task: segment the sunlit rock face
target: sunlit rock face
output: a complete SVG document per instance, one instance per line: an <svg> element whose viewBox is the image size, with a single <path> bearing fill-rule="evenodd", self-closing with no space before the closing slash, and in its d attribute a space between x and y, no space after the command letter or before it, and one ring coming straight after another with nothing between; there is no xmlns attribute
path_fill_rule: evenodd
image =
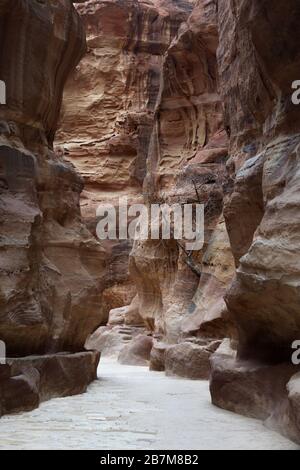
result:
<svg viewBox="0 0 300 470"><path fill-rule="evenodd" d="M193 1L128 0L124 1L112 0L107 1L91 0L77 6L87 32L87 52L66 86L60 129L56 139L57 148L60 154L73 163L83 178L85 185L80 204L84 220L91 231L95 232L96 224L96 211L100 203L108 203L118 207L119 198L127 197L129 205L138 202L143 202L143 182L146 174L148 151L154 120L155 108L159 92L164 56L182 23L187 19L193 7ZM106 288L103 299L102 307L107 317L110 310L130 304L136 293L136 287L129 277L128 260L132 245L130 241L111 242L101 243L107 254L107 268L105 278Z"/></svg>
<svg viewBox="0 0 300 470"><path fill-rule="evenodd" d="M119 197L124 196L134 200L140 197L143 180L146 173L146 161L153 122L153 118L159 87L163 56L177 32L180 25L187 17L192 8L192 2L168 2L154 1L146 2L133 0L121 1L95 1L91 0L77 7L86 27L88 51L66 86L60 132L57 137L57 145L61 144L63 153L76 167L84 178L85 186L81 202L83 216L88 221L95 219L95 212L99 202L107 201L111 203L117 202Z"/></svg>
<svg viewBox="0 0 300 470"><path fill-rule="evenodd" d="M228 167L235 179L234 189L226 202L224 213L237 269L235 280L226 295L226 303L239 331L238 352L237 359L221 361L222 356L216 357L212 382L213 401L217 404L247 414L255 415L255 404L247 403L247 371L256 363L256 388L269 402L261 413L279 423L281 430L299 440L299 427L294 431L295 422L299 423L296 401L298 376L293 382L294 386L288 398L286 386L290 376L298 370L291 366L292 344L300 336L299 295L299 180L299 132L300 108L292 103L292 83L299 78L299 29L295 27L300 17L300 7L297 1L239 1L234 3L220 0L218 13L220 41L218 56L220 87L225 105L225 127L230 137L230 159ZM276 374L285 380L280 394L269 393L277 379ZM282 363L286 364L281 368L290 374L281 375L279 366L275 375L271 369ZM234 408L232 404L235 390L239 391L239 404ZM268 371L267 364L273 364Z"/></svg>
<svg viewBox="0 0 300 470"><path fill-rule="evenodd" d="M100 245L81 222L79 200L83 182L72 166L54 152L52 146L62 99L63 87L68 76L84 54L86 47L84 30L80 18L70 0L20 0L12 1L0 0L0 34L1 38L0 79L6 82L6 105L0 105L0 214L1 226L0 245L0 338L6 342L8 356L82 349L87 336L101 323L101 311L99 307L104 256Z"/></svg>

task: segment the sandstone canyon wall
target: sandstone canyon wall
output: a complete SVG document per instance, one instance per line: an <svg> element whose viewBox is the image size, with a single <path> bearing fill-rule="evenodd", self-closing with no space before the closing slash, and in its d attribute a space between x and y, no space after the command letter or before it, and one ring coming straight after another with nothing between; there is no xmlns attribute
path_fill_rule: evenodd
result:
<svg viewBox="0 0 300 470"><path fill-rule="evenodd" d="M165 348L164 343L175 344L188 340L186 347L203 349L213 341L213 351L217 345L214 341L234 332L223 297L234 273L234 262L222 212L224 198L230 188L226 167L228 140L223 124L222 105L217 86L217 65L216 52L218 44L217 7L214 1L183 2L101 1L90 0L77 8L86 26L88 41L88 52L67 84L60 129L56 141L58 151L74 164L83 177L86 186L81 198L82 215L88 227L95 232L97 206L108 201L117 207L120 197L128 197L128 202L161 203L198 203L199 198L205 206L206 224L204 248L190 256L175 240L128 243L122 241L101 243L107 252L106 286L102 298L102 308L107 316L111 310L109 329L115 326L117 317L126 323L140 324L143 319L147 329L164 342L155 346ZM102 343L110 330L101 327L90 344ZM209 372L208 355L205 349L206 377ZM127 336L129 331L122 329L121 333Z"/></svg>
<svg viewBox="0 0 300 470"><path fill-rule="evenodd" d="M271 2L199 2L165 54L160 88L147 160L147 172L144 182L144 195L149 202L190 202L195 195L195 185L206 209L205 244L202 251L194 254L193 267L197 266L199 280L194 277L195 271L178 245L152 242L135 243L131 256L131 273L138 287L141 315L152 322L154 331L159 332L167 343L180 343L173 346L153 345L154 363L160 355L159 367L180 375L203 379L207 373L206 360L219 343L204 341L230 336L212 358L211 388L213 404L266 421L270 425L299 443L299 367L292 364L292 343L299 337L299 324L297 284L297 156L299 152L299 109L291 102L292 84L297 78L299 55L297 48L298 32L293 23L299 18L299 7L296 2L278 2L275 9ZM224 130L229 138L229 154L226 150L227 145ZM224 105L224 115L219 114L222 101ZM235 264L236 276L231 284ZM218 37L217 67L215 60Z"/></svg>
<svg viewBox="0 0 300 470"><path fill-rule="evenodd" d="M224 102L224 114L225 126L230 137L230 157L228 168L235 177L234 189L226 201L224 212L232 250L237 268L235 279L226 295L226 303L238 329L238 344L236 352L225 343L214 357L211 384L213 402L225 408L262 419L267 419L268 423L299 442L299 367L292 365L292 343L299 338L299 266L298 257L299 227L298 174L300 109L292 103L292 83L298 79L300 54L298 49L299 29L295 26L300 19L300 7L297 1L234 1L218 0L219 35L220 45L218 53L220 88Z"/></svg>
<svg viewBox="0 0 300 470"><path fill-rule="evenodd" d="M143 316L153 320L155 329L162 333L170 343L176 342L187 336L223 337L230 326L226 320L226 307L222 297L233 274L233 264L222 214L223 199L227 189L227 182L225 165L227 157L227 138L222 121L222 107L217 88L217 74L216 51L218 43L216 8L215 2L197 2L192 13L165 54L159 94L147 161L147 172L144 183L144 193L148 203L201 203L205 205L205 241L203 249L188 256L182 246L174 241L136 243L131 256L131 270L139 285L140 311Z"/></svg>
<svg viewBox="0 0 300 470"><path fill-rule="evenodd" d="M99 204L111 203L118 208L120 198L128 197L128 204L143 202L142 187L146 171L146 162L151 134L164 54L182 23L188 16L192 9L192 2L188 0L182 2L158 1L116 0L102 1L91 0L77 6L87 32L87 53L68 82L65 93L61 125L56 141L57 147L64 157L72 162L83 177L85 186L81 199L81 209L84 220L91 231L95 232L96 224L96 211ZM131 241L101 242L107 253L106 265L105 286L102 305L103 313L107 317L110 310L130 303L136 293L136 289L129 276L128 269L128 259L132 246Z"/></svg>
<svg viewBox="0 0 300 470"><path fill-rule="evenodd" d="M270 425L299 442L299 369L291 364L291 343L299 337L298 290L298 201L299 109L291 103L291 84L297 77L299 63L297 22L300 16L298 1L242 0L152 1L91 0L78 3L77 12L68 0L57 0L56 9L46 1L16 0L12 9L5 0L0 1L1 38L4 45L0 59L0 79L7 83L7 106L0 106L1 122L1 234L0 337L6 341L10 355L46 354L28 361L18 358L0 372L2 394L16 396L21 383L30 409L34 401L62 393L64 381L64 360L69 362L73 382L69 388L75 394L76 364L81 364L84 383L95 375L96 354L80 352L87 336L99 326L89 345L98 345L115 327L129 341L119 359L147 364L153 369L196 379L211 377L212 403L224 408L268 421ZM95 241L96 210L99 203L112 203L115 207L124 196L129 202L197 204L200 200L205 206L205 238L202 250L188 253L183 240L111 241ZM85 51L84 57L68 80L54 153L53 147L64 82ZM46 388L52 370L60 371L56 393ZM13 32L17 27L28 38L20 49ZM71 351L77 354L54 356L58 351ZM80 16L87 32L87 52ZM27 19L19 27L20 13ZM44 38L38 45L34 38L38 35ZM37 393L39 383L45 384Z"/></svg>
<svg viewBox="0 0 300 470"><path fill-rule="evenodd" d="M86 51L85 35L81 20L70 0L58 0L54 2L25 0L0 0L0 34L1 40L0 77L6 84L6 104L0 106L0 215L1 227L0 244L0 339L5 342L8 356L15 358L0 366L0 391L1 403L0 414L36 407L40 400L54 396L83 391L95 376L99 356L94 353L81 353L86 338L101 322L99 303L104 250L81 221L79 203L83 182L72 166L53 151L53 140L55 135L65 81ZM60 354L65 351L78 354Z"/></svg>

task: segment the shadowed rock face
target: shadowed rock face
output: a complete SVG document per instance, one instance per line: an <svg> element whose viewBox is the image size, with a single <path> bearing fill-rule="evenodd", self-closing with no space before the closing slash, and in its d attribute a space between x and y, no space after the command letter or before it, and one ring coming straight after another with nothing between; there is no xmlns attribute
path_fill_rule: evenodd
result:
<svg viewBox="0 0 300 470"><path fill-rule="evenodd" d="M254 1L247 0L235 2L220 0L218 13L220 41L218 56L220 84L225 106L225 125L230 137L230 160L227 166L235 176L234 190L227 200L224 211L233 254L238 268L234 282L226 295L227 306L238 327L239 335L237 357L231 352L218 352L214 358L211 387L213 402L222 407L257 417L267 418L283 432L299 442L299 374L289 380L299 369L291 365L292 343L300 336L299 291L299 172L300 138L299 134L300 108L292 103L292 83L299 78L299 28L294 27L300 18L300 3L293 0L288 2ZM254 398L258 393L262 398L259 404ZM276 383L281 385L276 390Z"/></svg>
<svg viewBox="0 0 300 470"><path fill-rule="evenodd" d="M298 77L299 53L296 47L300 36L292 24L299 18L300 10L298 2L276 2L275 9L269 1L237 2L235 10L230 3L221 0L219 7L220 40L219 61L221 88L224 97L226 122L230 129L231 137L231 155L237 171L234 191L227 204L225 211L232 247L238 266L237 277L227 296L227 303L240 329L240 341L239 352L242 357L256 357L276 362L290 358L291 344L299 335L300 328L298 308L299 302L299 287L297 279L299 270L297 257L299 240L297 216L298 200L297 194L298 182L299 133L300 108L292 104L292 83ZM247 161L239 171L243 160ZM239 224L244 221L242 229Z"/></svg>
<svg viewBox="0 0 300 470"><path fill-rule="evenodd" d="M0 106L0 217L1 225L0 248L0 338L6 342L8 355L16 356L65 350L77 351L82 349L87 336L102 321L99 311L103 254L100 246L81 222L79 206L79 196L83 186L81 178L75 173L74 168L55 153L52 148L62 97L63 87L67 77L79 61L85 50L85 34L78 14L69 0L42 1L28 0L0 0L0 33L1 39L0 78L6 82L7 104Z"/></svg>
<svg viewBox="0 0 300 470"><path fill-rule="evenodd" d="M79 394L86 392L88 385L97 378L97 369L99 362L99 353L93 351L85 352L58 354L38 356L31 356L20 358L10 359L7 365L0 365L0 396L1 400L0 415L32 410L38 407L40 403L57 397L62 397Z"/></svg>
<svg viewBox="0 0 300 470"><path fill-rule="evenodd" d="M55 0L51 2L47 0L16 0L12 2L7 0L1 0L0 10L1 42L1 53L0 62L1 78L6 84L8 105L5 109L5 118L16 122L20 125L29 125L41 130L51 146L56 128L61 105L63 87L70 71L78 62L85 50L85 40L83 26L70 0Z"/></svg>

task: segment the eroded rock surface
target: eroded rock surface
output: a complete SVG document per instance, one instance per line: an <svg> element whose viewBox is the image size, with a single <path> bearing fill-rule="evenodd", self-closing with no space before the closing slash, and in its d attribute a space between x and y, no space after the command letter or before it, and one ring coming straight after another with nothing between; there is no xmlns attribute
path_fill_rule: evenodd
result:
<svg viewBox="0 0 300 470"><path fill-rule="evenodd" d="M120 197L124 206L126 197L129 204L143 202L142 187L146 171L146 162L154 118L155 107L159 90L163 59L165 53L183 21L187 19L193 7L193 0L178 2L159 0L144 1L138 0L111 0L107 1L91 0L77 6L87 31L87 53L68 82L65 92L61 126L56 140L58 151L73 163L83 178L85 187L81 197L81 208L84 221L91 230L95 232L97 220L96 211L99 205L111 204L118 208ZM113 295L109 300L105 290L102 307L107 315L111 309L122 307L131 303L137 291L129 276L128 267L128 258L132 248L131 241L105 241L102 245L107 253L105 279L107 291L113 286Z"/></svg>
<svg viewBox="0 0 300 470"><path fill-rule="evenodd" d="M225 127L230 137L230 160L227 166L235 177L234 190L226 202L225 215L232 249L237 267L236 277L226 296L226 302L232 317L238 326L239 336L236 359L227 360L221 368L218 359L214 360L212 383L213 398L220 406L231 409L234 400L237 411L262 418L270 417L289 436L291 419L290 413L294 414L293 422L298 420L298 406L288 408L284 405L288 400L287 383L297 368L291 364L292 342L299 338L299 265L298 258L299 236L298 212L299 160L299 131L300 109L292 103L292 84L298 75L300 55L297 46L299 39L299 30L293 26L300 18L300 4L293 0L288 2L254 1L239 1L234 3L220 0L218 13L220 41L218 56L220 85L225 105ZM281 395L273 396L277 384L281 384ZM245 361L243 374L239 373L241 361ZM256 388L256 393L249 398L249 390ZM230 378L226 393L223 386ZM300 441L299 433L292 437ZM259 394L261 405L255 399ZM270 401L272 406L266 407L265 403ZM252 377L253 361L256 365Z"/></svg>
<svg viewBox="0 0 300 470"><path fill-rule="evenodd" d="M38 407L41 402L54 398L74 395L84 393L91 382L97 379L97 368L99 363L100 353L93 351L69 354L65 353L39 356L29 356L20 358L8 359L5 366L0 366L0 395L1 400L0 415L32 410ZM1 373L4 367L5 367L5 374Z"/></svg>
<svg viewBox="0 0 300 470"><path fill-rule="evenodd" d="M145 327L129 327L123 324L118 326L109 325L100 327L87 339L86 344L86 350L95 350L101 352L101 356L117 359L122 350L130 343L134 341L137 336L142 335L147 333Z"/></svg>
<svg viewBox="0 0 300 470"><path fill-rule="evenodd" d="M218 41L216 6L214 1L183 2L155 1L90 1L77 7L87 29L88 52L67 85L57 146L59 152L74 164L84 178L85 186L81 199L82 212L87 226L94 232L97 223L96 210L99 204L109 203L118 206L120 197L127 197L129 205L134 202L155 203L198 203L200 198L205 205L207 219L204 248L188 259L185 253L174 240L137 242L132 247L131 243L106 241L102 243L107 255L105 280L106 286L102 298L103 311L117 322L135 326L143 322L147 329L162 336L168 343L176 343L189 336L225 337L232 330L223 296L234 272L234 263L222 213L224 196L228 191L228 179L226 165L228 140L222 121L222 104L217 88L217 67L216 52ZM118 328L112 328L109 320L108 327L99 329L91 339L102 350L110 343L115 350L119 336ZM123 293L128 291L129 286L133 286L131 299L120 303ZM129 272L127 261L130 253Z"/></svg>
<svg viewBox="0 0 300 470"><path fill-rule="evenodd" d="M130 259L130 273L136 283L140 305L139 310L148 327L162 336L169 343L179 343L186 338L198 336L221 338L234 331L223 296L234 275L234 262L222 212L224 198L230 188L230 180L226 167L228 141L222 120L222 103L217 88L217 67L216 52L218 41L216 3L199 1L195 3L193 11L166 52L164 57L161 81L147 161L147 171L144 182L144 198L147 203L203 203L205 207L205 239L203 248L188 256L182 246L175 241L150 240L145 242L135 242Z"/></svg>
<svg viewBox="0 0 300 470"><path fill-rule="evenodd" d="M171 345L164 343L161 341L154 341L153 346L151 350L150 357L150 361L149 368L150 370L160 372L165 371L166 352L169 347L171 347Z"/></svg>
<svg viewBox="0 0 300 470"><path fill-rule="evenodd" d="M196 342L190 342L186 341L169 347L166 351L165 356L165 368L167 375L175 375L190 379L207 380L209 379L211 370L210 363L210 358L213 352L216 350L220 343L217 341L201 341L200 344Z"/></svg>
<svg viewBox="0 0 300 470"><path fill-rule="evenodd" d="M82 350L87 336L102 321L99 306L101 289L100 284L104 260L104 251L80 220L79 197L84 183L73 167L53 151L53 143L62 99L63 87L68 76L80 60L86 48L85 35L81 20L70 0L43 1L21 0L10 1L0 0L1 53L0 58L0 77L6 84L6 104L0 106L0 221L1 225L0 248L0 337L6 344L8 357ZM30 395L29 402L33 403L38 392L33 378L21 375L9 379L10 394L18 399L19 394Z"/></svg>
<svg viewBox="0 0 300 470"><path fill-rule="evenodd" d="M213 340L228 337L237 341L236 350L225 359L221 350L213 355L211 387L214 403L238 412L268 420L269 424L297 440L298 406L297 369L291 365L291 344L299 336L298 233L298 212L299 108L291 103L292 82L298 79L299 60L297 22L300 16L298 1L259 0L175 2L111 1L90 1L78 7L88 30L88 53L68 85L59 140L60 152L76 165L86 184L81 203L86 225L94 232L96 223L95 211L98 204L108 202L117 205L120 196L128 197L128 202L161 203L196 203L200 201L205 204L205 238L203 248L190 255L174 240L156 240L102 244L110 274L103 275L105 283L103 311L113 322L95 335L114 335L128 323L143 320L145 325L160 341L154 345L149 367L164 369L168 352L173 348L172 370L185 374L190 356L180 349L202 348L189 340ZM205 364L207 377L209 352ZM276 373L279 385L274 387ZM287 429L293 427L292 437ZM126 290L127 298L121 301Z"/></svg>
<svg viewBox="0 0 300 470"><path fill-rule="evenodd" d="M122 349L119 355L118 360L121 364L127 365L144 366L148 366L149 364L150 356L153 345L153 339L151 336L143 335L138 335L137 337Z"/></svg>

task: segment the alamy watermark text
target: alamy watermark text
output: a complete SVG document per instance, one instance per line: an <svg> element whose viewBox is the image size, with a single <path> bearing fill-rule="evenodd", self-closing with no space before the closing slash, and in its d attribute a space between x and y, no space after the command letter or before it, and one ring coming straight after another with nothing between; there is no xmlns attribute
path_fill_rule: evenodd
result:
<svg viewBox="0 0 300 470"><path fill-rule="evenodd" d="M202 249L204 242L204 204L152 204L149 206L142 204L134 204L128 207L127 198L120 199L118 208L110 204L101 204L97 210L97 217L100 219L96 228L97 235L100 240L125 240L129 239L136 240L168 240L172 239L179 240L185 240L187 251L194 251Z"/></svg>

